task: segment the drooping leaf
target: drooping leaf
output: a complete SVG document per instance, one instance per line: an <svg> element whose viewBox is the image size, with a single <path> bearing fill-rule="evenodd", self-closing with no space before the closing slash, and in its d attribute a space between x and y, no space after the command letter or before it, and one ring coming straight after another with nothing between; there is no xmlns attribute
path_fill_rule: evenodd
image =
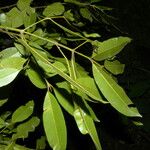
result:
<svg viewBox="0 0 150 150"><path fill-rule="evenodd" d="M122 74L124 71L125 65L120 63L118 60L111 61L105 60L104 65L106 69L115 75Z"/></svg>
<svg viewBox="0 0 150 150"><path fill-rule="evenodd" d="M72 11L70 10L64 12L64 17L70 21L74 21L75 19L73 15L74 14L70 12Z"/></svg>
<svg viewBox="0 0 150 150"><path fill-rule="evenodd" d="M26 105L22 106L19 107L12 115L12 121L11 119L12 123L20 122L26 120L29 116L30 118L30 116L33 112L34 106L34 102L33 101L29 101Z"/></svg>
<svg viewBox="0 0 150 150"><path fill-rule="evenodd" d="M116 83L110 75L103 70L103 68L98 66L94 64L92 64L93 70L93 75L96 82L100 90L104 96L110 103L113 107L121 113L127 116L131 116L133 117L138 116L136 117L141 117L141 116L136 108L127 106L134 103L132 103L132 102L126 94L124 90Z"/></svg>
<svg viewBox="0 0 150 150"><path fill-rule="evenodd" d="M96 41L95 40L92 44L95 48L94 52L93 53L92 58L95 60L100 61L111 58L112 57L119 53L130 41L131 43L131 39L127 37L118 37L116 38L112 38L102 42Z"/></svg>
<svg viewBox="0 0 150 150"><path fill-rule="evenodd" d="M2 87L9 84L10 83L15 79L20 71L20 70L12 68L2 68L4 69L0 69L0 87Z"/></svg>
<svg viewBox="0 0 150 150"><path fill-rule="evenodd" d="M101 99L103 98L101 97L99 92L93 79L94 78L88 77L83 77L81 78L76 79L76 82L83 87L84 87L85 91L85 93L91 97L92 98L100 102L105 103L107 102ZM79 90L80 92L80 89Z"/></svg>
<svg viewBox="0 0 150 150"><path fill-rule="evenodd" d="M47 92L44 102L43 111L43 122L46 135L49 145L55 150L65 150L66 148L67 141L67 137L65 121L63 115L63 114L60 107L55 98L50 92Z"/></svg>
<svg viewBox="0 0 150 150"><path fill-rule="evenodd" d="M67 96L65 92L65 96L64 94L61 93L63 92L61 92L56 89L54 89L54 92L57 99L61 105L69 114L73 115L74 109L73 103L72 102L71 95ZM66 99L69 98L71 99ZM65 88L64 89L65 91Z"/></svg>
<svg viewBox="0 0 150 150"><path fill-rule="evenodd" d="M19 57L8 57L10 58L2 59L2 61L0 63L0 68L12 68L20 70L24 69L23 68L23 66L26 61L26 59Z"/></svg>
<svg viewBox="0 0 150 150"><path fill-rule="evenodd" d="M39 70L35 70L31 68L30 68L26 70L28 76L31 82L38 88L42 89L47 88L46 83L42 77L41 76L39 72L36 72Z"/></svg>
<svg viewBox="0 0 150 150"><path fill-rule="evenodd" d="M40 121L41 120L37 117L32 117L31 119L17 126L17 131L14 135L13 133L12 139L15 140L19 138L23 138L23 139L28 137L29 132L33 132L38 125L39 125Z"/></svg>
<svg viewBox="0 0 150 150"><path fill-rule="evenodd" d="M43 15L48 17L62 15L65 10L64 6L59 2L54 2L56 3L53 3L45 8L43 12Z"/></svg>
<svg viewBox="0 0 150 150"><path fill-rule="evenodd" d="M85 110L83 110L78 106L77 106L74 112L74 117L76 121L77 125L79 129L82 134L89 134L91 137L97 149L98 150L102 150L101 145L99 141L99 140L95 126L92 118L83 111Z"/></svg>
<svg viewBox="0 0 150 150"><path fill-rule="evenodd" d="M90 37L95 38L102 37L97 33L88 33L84 31L84 33L83 31L84 36L89 38Z"/></svg>

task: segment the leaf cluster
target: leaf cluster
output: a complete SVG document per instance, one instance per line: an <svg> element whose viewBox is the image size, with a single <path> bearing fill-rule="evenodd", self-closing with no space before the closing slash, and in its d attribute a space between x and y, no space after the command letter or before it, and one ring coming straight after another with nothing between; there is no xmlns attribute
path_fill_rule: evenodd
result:
<svg viewBox="0 0 150 150"><path fill-rule="evenodd" d="M131 42L131 39L127 37L115 37L102 41L99 34L87 31L83 31L89 21L91 23L97 20L90 9L93 9L100 14L111 9L99 5L100 0L94 0L86 2L82 2L75 0L65 0L63 2L53 2L40 11L36 8L31 7L31 0L19 0L16 5L7 12L2 12L0 15L0 31L9 35L14 41L14 46L4 49L0 53L0 89L11 84L20 76L27 76L30 81L35 87L45 91L45 96L41 109L43 109L42 120L32 115L34 107L34 102L30 101L24 106L20 106L16 111L12 113L11 119L7 119L7 117L0 116L0 122L1 134L7 133L11 133L12 137L6 143L6 139L3 139L5 148L8 149L11 147L18 147L16 140L20 138L28 138L28 133L33 132L40 122L43 124L47 141L52 149L59 150L65 150L67 146L67 133L66 124L62 108L74 118L79 130L83 134L89 134L97 150L102 150L94 122L100 122L90 104L90 102L99 104L110 105L120 113L129 117L141 117L136 107L130 107L133 103L126 94L124 90L118 84L114 76L123 73L125 66L118 61L115 56L129 43ZM37 145L44 145L45 138L41 137L42 138L37 140ZM80 62L85 61L89 64L90 69L87 72L85 65ZM0 105L7 104L5 99L0 99Z"/></svg>

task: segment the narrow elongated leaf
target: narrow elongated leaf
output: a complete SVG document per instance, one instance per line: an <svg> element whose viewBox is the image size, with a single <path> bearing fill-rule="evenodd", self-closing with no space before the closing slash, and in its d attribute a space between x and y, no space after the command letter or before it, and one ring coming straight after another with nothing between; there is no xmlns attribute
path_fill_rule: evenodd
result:
<svg viewBox="0 0 150 150"><path fill-rule="evenodd" d="M87 19L92 22L93 21L91 13L87 8L81 8L80 10L80 14L81 14L83 18Z"/></svg>
<svg viewBox="0 0 150 150"><path fill-rule="evenodd" d="M12 68L20 70L23 69L23 66L26 61L26 59L19 57L8 57L10 58L2 59L2 61L0 63L0 68Z"/></svg>
<svg viewBox="0 0 150 150"><path fill-rule="evenodd" d="M29 132L33 132L35 129L39 124L40 123L40 119L37 117L32 117L31 119L26 122L23 123L17 126L17 133L13 134L12 139L15 140L19 138L23 138L23 139L28 137Z"/></svg>
<svg viewBox="0 0 150 150"><path fill-rule="evenodd" d="M23 121L29 117L33 112L34 106L34 102L33 101L29 101L25 106L21 106L13 113L12 118L12 123L20 122Z"/></svg>
<svg viewBox="0 0 150 150"><path fill-rule="evenodd" d="M83 111L80 107L76 107L76 109L74 113L74 117L76 121L77 125L79 129L82 134L89 134L91 137L97 149L98 150L102 150L101 145L99 141L99 140L95 126L92 118Z"/></svg>
<svg viewBox="0 0 150 150"><path fill-rule="evenodd" d="M65 121L63 115L63 114L60 107L55 98L50 92L47 92L44 102L43 111L43 122L46 135L48 141L50 146L54 149L52 150L66 150L67 137Z"/></svg>
<svg viewBox="0 0 150 150"><path fill-rule="evenodd" d="M125 65L120 63L118 60L111 61L105 60L104 65L106 69L115 75L122 74L124 71Z"/></svg>
<svg viewBox="0 0 150 150"><path fill-rule="evenodd" d="M93 72L94 78L99 88L103 94L105 98L109 101L112 106L121 113L127 116L136 116L141 117L141 116L136 108L130 107L127 105L133 104L132 102L121 87L114 81L112 77L105 72L102 67L96 66L94 63L93 66Z"/></svg>
<svg viewBox="0 0 150 150"><path fill-rule="evenodd" d="M69 100L68 98L67 100L66 95L64 95L56 89L54 89L54 92L57 99L61 105L69 114L73 115L74 109L74 107L72 102L71 95Z"/></svg>
<svg viewBox="0 0 150 150"><path fill-rule="evenodd" d="M62 15L65 10L64 6L59 2L56 2L52 4L48 6L47 6L43 12L44 17L45 16L50 16L48 17L55 16Z"/></svg>
<svg viewBox="0 0 150 150"><path fill-rule="evenodd" d="M95 41L91 44L94 44L92 45L96 47L92 57L94 57L92 58L98 61L100 61L111 58L112 57L119 53L130 41L131 43L131 39L127 37L119 37L115 38L109 39L103 42Z"/></svg>
<svg viewBox="0 0 150 150"><path fill-rule="evenodd" d="M43 89L47 87L45 81L44 80L37 71L31 68L29 69L26 70L26 71L29 78L32 83L38 88Z"/></svg>
<svg viewBox="0 0 150 150"><path fill-rule="evenodd" d="M15 79L20 71L20 70L12 68L2 68L4 69L0 69L0 87L2 87L9 84L10 83Z"/></svg>
<svg viewBox="0 0 150 150"><path fill-rule="evenodd" d="M86 94L87 94L91 97L98 101L103 102L101 103L106 103L106 101L103 101L101 96L100 95L95 83L93 79L89 77L86 77L82 78L78 78L76 81L77 83L83 87L84 87L85 91L86 89Z"/></svg>

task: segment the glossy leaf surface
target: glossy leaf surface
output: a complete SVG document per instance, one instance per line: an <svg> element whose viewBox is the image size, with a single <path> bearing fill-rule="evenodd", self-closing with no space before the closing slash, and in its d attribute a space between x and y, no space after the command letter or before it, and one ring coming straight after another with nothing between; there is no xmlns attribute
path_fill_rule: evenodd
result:
<svg viewBox="0 0 150 150"><path fill-rule="evenodd" d="M43 120L44 128L49 145L55 150L64 150L66 149L67 139L67 135L65 121L63 115L63 114L59 105L57 101L53 95L49 92L48 91L45 97L43 109Z"/></svg>
<svg viewBox="0 0 150 150"><path fill-rule="evenodd" d="M136 108L127 106L134 103L132 103L132 102L126 94L125 92L113 79L103 68L98 66L94 64L93 65L93 75L96 82L100 90L104 96L110 103L113 107L121 113L127 116L135 116L139 117L141 116Z"/></svg>

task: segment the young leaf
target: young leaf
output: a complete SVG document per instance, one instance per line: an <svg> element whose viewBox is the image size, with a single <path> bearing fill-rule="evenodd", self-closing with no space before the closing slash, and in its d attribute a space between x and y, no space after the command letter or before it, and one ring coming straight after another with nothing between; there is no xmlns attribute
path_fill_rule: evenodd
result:
<svg viewBox="0 0 150 150"><path fill-rule="evenodd" d="M19 138L23 138L23 139L28 137L29 132L33 132L35 129L39 124L40 123L40 119L37 117L32 117L31 119L26 122L23 123L17 126L17 133L13 134L12 139L15 140Z"/></svg>
<svg viewBox="0 0 150 150"><path fill-rule="evenodd" d="M44 102L43 111L43 122L46 135L48 141L50 146L54 149L57 150L64 150L66 149L67 139L67 134L65 122L63 115L63 114L60 107L55 98L50 92L47 92Z"/></svg>
<svg viewBox="0 0 150 150"><path fill-rule="evenodd" d="M115 38L112 38L107 40L103 42L101 42L95 41L91 44L96 47L96 49L93 54L92 58L95 60L100 61L111 58L112 57L119 53L130 41L131 43L131 39L127 37L119 37Z"/></svg>
<svg viewBox="0 0 150 150"><path fill-rule="evenodd" d="M2 87L9 84L10 83L15 79L20 71L20 70L12 68L2 68L4 69L0 69L0 87Z"/></svg>
<svg viewBox="0 0 150 150"><path fill-rule="evenodd" d="M75 111L74 112L74 117L78 126L79 129L82 134L89 134L91 137L97 149L98 150L102 150L101 145L99 141L99 140L95 126L92 118L83 111L85 110L83 110L78 106L77 106Z"/></svg>
<svg viewBox="0 0 150 150"><path fill-rule="evenodd" d="M19 57L8 57L10 58L2 59L2 61L0 63L0 68L12 68L20 70L24 69L23 68L23 66L26 61L26 59Z"/></svg>
<svg viewBox="0 0 150 150"><path fill-rule="evenodd" d="M56 3L53 3L45 8L43 12L43 15L49 17L55 16L62 15L65 10L64 6L59 2L54 2Z"/></svg>
<svg viewBox="0 0 150 150"><path fill-rule="evenodd" d="M109 71L115 75L122 74L124 71L125 65L120 63L118 60L111 61L105 60L104 65L105 68Z"/></svg>
<svg viewBox="0 0 150 150"><path fill-rule="evenodd" d="M110 103L113 107L121 113L127 116L136 117L141 117L141 116L136 108L130 107L127 105L133 104L132 102L121 87L114 81L112 77L105 72L102 67L100 67L94 64L92 64L93 70L93 75L96 82L99 88L104 96Z"/></svg>
<svg viewBox="0 0 150 150"><path fill-rule="evenodd" d="M12 123L20 122L23 121L29 117L33 112L34 106L34 102L33 101L29 101L25 106L21 106L13 113L12 118Z"/></svg>
<svg viewBox="0 0 150 150"><path fill-rule="evenodd" d="M47 88L46 83L44 80L37 71L38 70L35 70L31 68L30 68L26 70L28 76L31 82L38 88L42 89Z"/></svg>

